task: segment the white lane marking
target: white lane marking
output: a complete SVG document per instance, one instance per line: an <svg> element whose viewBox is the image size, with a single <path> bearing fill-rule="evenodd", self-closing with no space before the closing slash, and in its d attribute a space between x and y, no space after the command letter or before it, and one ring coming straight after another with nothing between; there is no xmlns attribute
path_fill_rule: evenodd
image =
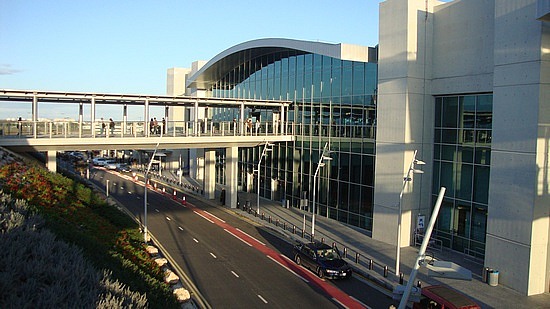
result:
<svg viewBox="0 0 550 309"><path fill-rule="evenodd" d="M128 191L128 194L132 194L132 192L130 191Z"/></svg>
<svg viewBox="0 0 550 309"><path fill-rule="evenodd" d="M285 269L293 274L302 280L307 283L309 283L309 281L289 268L281 263L270 256L266 256L270 259L281 266L281 267L285 268ZM285 256L281 255L281 256L286 258ZM289 260L292 262L291 260L287 258Z"/></svg>
<svg viewBox="0 0 550 309"><path fill-rule="evenodd" d="M214 223L213 221L199 213L200 212L194 211L195 213L204 219L210 222L210 223Z"/></svg>
<svg viewBox="0 0 550 309"><path fill-rule="evenodd" d="M206 213L220 221L224 223L226 223L225 221L214 215L207 211L203 211Z"/></svg>
<svg viewBox="0 0 550 309"><path fill-rule="evenodd" d="M363 306L368 309L373 309L367 305L356 298L350 295L349 297L351 298L362 305Z"/></svg>
<svg viewBox="0 0 550 309"><path fill-rule="evenodd" d="M244 234L253 239L259 243L265 246L265 243L262 242L250 235L243 231L238 228L237 229L237 230Z"/></svg>
<svg viewBox="0 0 550 309"><path fill-rule="evenodd" d="M199 242L197 239L193 238L193 239L196 243L200 243Z"/></svg>
<svg viewBox="0 0 550 309"><path fill-rule="evenodd" d="M182 231L183 231L183 229L180 225L178 228L179 229Z"/></svg>
<svg viewBox="0 0 550 309"><path fill-rule="evenodd" d="M230 272L236 277L239 278L239 275L233 271Z"/></svg>
<svg viewBox="0 0 550 309"><path fill-rule="evenodd" d="M159 213L159 210L157 209L154 210L158 213ZM148 204L149 204L149 203L148 202Z"/></svg>
<svg viewBox="0 0 550 309"><path fill-rule="evenodd" d="M249 243L243 239L233 233L226 229L223 230L225 231L231 235L235 237L241 241L249 246L253 247L251 246L253 245Z"/></svg>
<svg viewBox="0 0 550 309"><path fill-rule="evenodd" d="M210 252L210 255L214 258L216 259L217 258L215 254L214 256L214 254Z"/></svg>
<svg viewBox="0 0 550 309"><path fill-rule="evenodd" d="M262 296L258 294L257 296L266 304L268 303L267 300L265 300Z"/></svg>
<svg viewBox="0 0 550 309"><path fill-rule="evenodd" d="M350 308L346 306L335 298L332 298L333 301L339 304L343 307L346 308Z"/></svg>
<svg viewBox="0 0 550 309"><path fill-rule="evenodd" d="M137 199L141 199L141 197L140 196L136 196Z"/></svg>
<svg viewBox="0 0 550 309"><path fill-rule="evenodd" d="M172 220L168 217L165 218L169 221L170 221Z"/></svg>

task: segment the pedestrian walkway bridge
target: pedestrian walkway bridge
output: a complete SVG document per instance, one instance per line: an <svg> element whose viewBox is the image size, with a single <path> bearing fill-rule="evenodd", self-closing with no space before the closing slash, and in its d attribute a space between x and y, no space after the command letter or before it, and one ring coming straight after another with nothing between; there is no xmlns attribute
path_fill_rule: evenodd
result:
<svg viewBox="0 0 550 309"><path fill-rule="evenodd" d="M267 142L281 142L294 140L295 127L284 119L287 110L291 102L287 101L209 98L174 96L154 96L123 94L77 93L13 90L0 90L0 101L4 104L22 104L26 103L31 115L31 119L19 120L15 118L8 120L0 120L0 145L18 151L106 150L117 149L153 149L157 146L162 149L244 147L250 147ZM53 103L64 104L79 111L78 120L63 119L59 120L41 119L38 115L43 103ZM127 109L129 105L143 107L144 119L150 119L149 109L153 106L160 106L165 108L165 119L154 124L148 121L129 120ZM235 109L239 117L229 121L212 121L204 117L199 117L199 110L206 108L221 108ZM111 125L108 120L96 119L96 108L100 105L118 105L121 109L122 120L114 121ZM266 121L255 124L248 124L245 113L252 110L268 110L277 115L277 121ZM192 120L177 120L169 119L168 107L188 109ZM87 115L83 114L85 110L90 111Z"/></svg>

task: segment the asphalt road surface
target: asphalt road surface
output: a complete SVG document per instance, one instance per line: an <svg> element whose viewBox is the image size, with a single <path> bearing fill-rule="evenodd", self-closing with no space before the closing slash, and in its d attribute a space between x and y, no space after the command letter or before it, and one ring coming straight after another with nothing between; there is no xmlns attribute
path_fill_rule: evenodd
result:
<svg viewBox="0 0 550 309"><path fill-rule="evenodd" d="M295 264L292 260L292 245L269 232L264 228L204 202L191 196L187 196L186 205L171 199L169 195L163 195L160 190L155 191L151 189L148 192L148 211L147 224L149 232L154 235L171 257L191 280L212 308L298 308L388 308L392 301L386 295L355 276L348 280L335 281L320 279L314 274ZM143 182L135 182L129 176L96 168L92 170L91 180L105 189L109 179L109 195L122 204L143 223L144 197Z"/></svg>

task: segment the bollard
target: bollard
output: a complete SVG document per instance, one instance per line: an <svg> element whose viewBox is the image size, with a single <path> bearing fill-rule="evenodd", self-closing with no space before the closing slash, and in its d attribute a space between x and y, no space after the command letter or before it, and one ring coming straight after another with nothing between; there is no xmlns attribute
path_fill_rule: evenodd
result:
<svg viewBox="0 0 550 309"><path fill-rule="evenodd" d="M356 253L355 258L355 263L359 263L359 259L360 255L359 253Z"/></svg>
<svg viewBox="0 0 550 309"><path fill-rule="evenodd" d="M347 249L345 246L343 252L344 252L343 255L344 258L347 258Z"/></svg>
<svg viewBox="0 0 550 309"><path fill-rule="evenodd" d="M336 244L334 241L332 244L332 248L336 248Z"/></svg>
<svg viewBox="0 0 550 309"><path fill-rule="evenodd" d="M162 188L162 192L164 195L165 191L165 187Z"/></svg>
<svg viewBox="0 0 550 309"><path fill-rule="evenodd" d="M279 219L277 219L275 225L276 223L277 228L279 225Z"/></svg>
<svg viewBox="0 0 550 309"><path fill-rule="evenodd" d="M283 228L286 232L286 222L283 222Z"/></svg>
<svg viewBox="0 0 550 309"><path fill-rule="evenodd" d="M294 224L292 227L292 233L295 234L296 234L296 227Z"/></svg>
<svg viewBox="0 0 550 309"><path fill-rule="evenodd" d="M182 198L182 204L185 205L186 205L186 198L184 195Z"/></svg>
<svg viewBox="0 0 550 309"><path fill-rule="evenodd" d="M386 277L388 276L388 266L384 266L383 271L383 276Z"/></svg>
<svg viewBox="0 0 550 309"><path fill-rule="evenodd" d="M304 238L305 234L305 230L302 229L301 233L301 237Z"/></svg>
<svg viewBox="0 0 550 309"><path fill-rule="evenodd" d="M402 272L400 272L399 277L399 284L400 284L402 285L404 281L404 276Z"/></svg>
<svg viewBox="0 0 550 309"><path fill-rule="evenodd" d="M157 183L154 183L154 188L156 191L157 187Z"/></svg>
<svg viewBox="0 0 550 309"><path fill-rule="evenodd" d="M272 223L272 218L270 214L268 217L268 222L271 223Z"/></svg>
<svg viewBox="0 0 550 309"><path fill-rule="evenodd" d="M173 199L176 200L177 196L177 194L175 190L173 192Z"/></svg>
<svg viewBox="0 0 550 309"><path fill-rule="evenodd" d="M419 280L418 279L416 287L417 286L419 288L421 288L421 281Z"/></svg>
<svg viewBox="0 0 550 309"><path fill-rule="evenodd" d="M368 268L369 270L373 270L374 268L374 263L372 259L369 259Z"/></svg>
<svg viewBox="0 0 550 309"><path fill-rule="evenodd" d="M261 217L262 220L266 219L265 218L265 213L262 212Z"/></svg>
<svg viewBox="0 0 550 309"><path fill-rule="evenodd" d="M324 237L321 237L321 243L324 243L324 239L325 241Z"/></svg>

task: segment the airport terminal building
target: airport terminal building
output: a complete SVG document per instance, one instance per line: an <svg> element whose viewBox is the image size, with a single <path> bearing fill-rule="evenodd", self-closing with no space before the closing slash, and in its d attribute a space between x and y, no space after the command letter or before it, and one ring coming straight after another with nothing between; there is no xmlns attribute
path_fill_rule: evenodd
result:
<svg viewBox="0 0 550 309"><path fill-rule="evenodd" d="M401 222L400 246L415 245L416 233L423 233L418 219L428 220L440 188L445 186L446 192L433 235L442 246L477 259L486 266L499 270L501 283L527 295L550 292L550 170L548 157L550 148L550 0L456 0L448 2L416 0L387 0L380 3L379 45L370 47L281 39L258 39L230 47L207 62L195 62L191 69L168 69L168 94L291 101L291 106L285 114L252 108L243 116L238 110L213 108L193 114L213 120L257 121L263 125L276 124L282 120L291 123L296 136L295 141L275 145L260 165L260 188L256 186L257 168L263 146L239 150L238 188L288 205L310 211L314 196L318 214L365 230L375 239L396 245L398 217ZM216 182L225 185L224 149L216 151ZM189 154L190 166L201 169L201 151ZM184 111L172 110L171 119L194 116ZM321 160L325 144L330 151L331 161ZM423 160L425 165L414 164L413 159ZM413 173L420 168L423 174Z"/></svg>

